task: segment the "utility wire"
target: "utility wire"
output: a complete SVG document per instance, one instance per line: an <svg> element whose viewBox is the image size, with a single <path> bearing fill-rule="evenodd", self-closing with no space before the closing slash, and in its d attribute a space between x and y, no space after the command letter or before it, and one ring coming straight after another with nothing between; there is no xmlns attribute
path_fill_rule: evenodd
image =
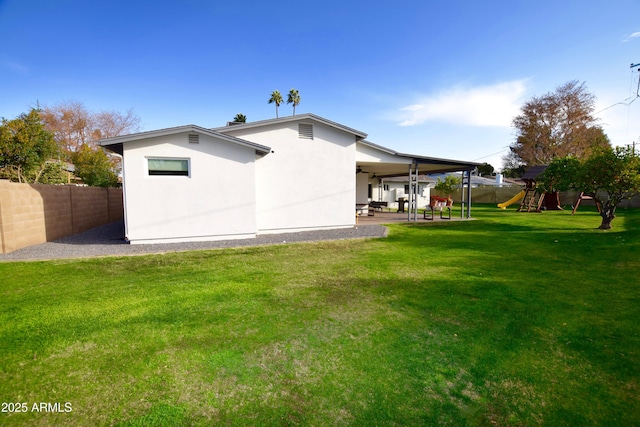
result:
<svg viewBox="0 0 640 427"><path fill-rule="evenodd" d="M627 98L624 100L611 105L605 108L594 113L594 115L596 115L613 107L618 105L622 105L629 106L640 97L640 75L638 78L638 82L636 92L636 94L632 96ZM640 65L640 64L632 64L632 68L636 66ZM633 75L633 71L632 69L632 73Z"/></svg>
<svg viewBox="0 0 640 427"><path fill-rule="evenodd" d="M499 151L482 157L472 160L473 162L477 161L493 156L504 152L510 149L507 147Z"/></svg>
<svg viewBox="0 0 640 427"><path fill-rule="evenodd" d="M636 94L627 98L624 100L611 105L592 114L596 115L613 107L618 105L622 105L629 106L640 97L640 73L637 81L638 81L636 89ZM471 161L477 161L500 154L508 150L511 147L507 147L499 151L473 160ZM639 64L632 64L631 67L632 68L640 66L640 62ZM637 70L640 72L640 68ZM632 71L631 71L633 76L633 69Z"/></svg>

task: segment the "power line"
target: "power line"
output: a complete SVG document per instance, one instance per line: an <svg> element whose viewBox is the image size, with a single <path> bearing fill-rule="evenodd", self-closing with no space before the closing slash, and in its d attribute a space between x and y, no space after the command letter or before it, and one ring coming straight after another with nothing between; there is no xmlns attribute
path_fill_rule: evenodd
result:
<svg viewBox="0 0 640 427"><path fill-rule="evenodd" d="M632 63L630 66L633 74L633 68L639 67L637 71L639 72L636 94L627 98L624 100L611 105L605 108L594 113L594 115L598 114L611 108L618 105L622 105L629 106L640 97L640 63L634 64ZM477 161L481 160L500 154L510 149L510 147L507 147L499 151L473 160L471 161Z"/></svg>
<svg viewBox="0 0 640 427"><path fill-rule="evenodd" d="M596 115L613 107L618 105L622 105L629 106L640 97L640 77L639 75L637 87L636 94L632 96L627 98L624 100L611 105L605 108L594 113ZM632 63L630 67L632 69L636 67L640 67L640 63L636 64ZM640 72L640 68L638 68L638 72ZM633 69L632 72L633 74Z"/></svg>
<svg viewBox="0 0 640 427"><path fill-rule="evenodd" d="M478 161L504 152L510 149L507 147L499 151L482 157L472 160L473 162Z"/></svg>

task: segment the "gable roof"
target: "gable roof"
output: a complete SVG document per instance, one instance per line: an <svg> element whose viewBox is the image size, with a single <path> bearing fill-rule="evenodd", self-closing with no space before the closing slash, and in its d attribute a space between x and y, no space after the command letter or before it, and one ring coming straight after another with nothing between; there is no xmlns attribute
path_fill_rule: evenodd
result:
<svg viewBox="0 0 640 427"><path fill-rule="evenodd" d="M279 118L243 123L234 123L230 126L224 126L211 129L216 132L224 133L229 131L241 129L249 129L266 126L274 124L301 121L314 121L343 131L354 135L360 139L366 138L367 134L363 132L346 126L311 113L304 113L306 114L301 114Z"/></svg>
<svg viewBox="0 0 640 427"><path fill-rule="evenodd" d="M99 145L119 154L123 155L123 144L134 141L156 137L172 135L183 133L192 133L201 134L209 136L253 149L260 154L266 154L270 152L271 148L266 146L221 133L195 125L186 125L156 130L136 133L104 139L99 141Z"/></svg>

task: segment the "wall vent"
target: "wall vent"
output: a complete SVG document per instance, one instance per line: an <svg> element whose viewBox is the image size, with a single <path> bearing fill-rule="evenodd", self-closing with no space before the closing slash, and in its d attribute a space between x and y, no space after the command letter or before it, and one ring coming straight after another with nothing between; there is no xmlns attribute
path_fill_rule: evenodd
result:
<svg viewBox="0 0 640 427"><path fill-rule="evenodd" d="M313 125L311 124L305 124L301 123L298 126L299 139L313 139Z"/></svg>
<svg viewBox="0 0 640 427"><path fill-rule="evenodd" d="M198 144L199 142L199 135L197 134L189 134L188 137L188 142L192 144Z"/></svg>

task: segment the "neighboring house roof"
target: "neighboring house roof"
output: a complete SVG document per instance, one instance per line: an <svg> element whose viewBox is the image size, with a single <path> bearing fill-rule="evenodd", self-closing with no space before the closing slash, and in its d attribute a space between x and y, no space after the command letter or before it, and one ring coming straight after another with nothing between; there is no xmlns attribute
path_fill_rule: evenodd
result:
<svg viewBox="0 0 640 427"><path fill-rule="evenodd" d="M270 152L271 148L266 146L204 128L194 125L181 126L151 131L142 132L100 140L99 144L119 154L123 154L123 143L156 137L165 136L183 133L194 133L206 135L233 143L255 149L257 153L266 154Z"/></svg>
<svg viewBox="0 0 640 427"><path fill-rule="evenodd" d="M367 134L361 131L345 126L341 124L310 113L300 114L279 118L243 123L234 123L230 125L211 129L216 132L224 133L228 131L242 129L249 129L257 127L261 127L279 123L283 123L295 121L299 121L312 120L343 131L353 134L357 137L363 139L367 137Z"/></svg>
<svg viewBox="0 0 640 427"><path fill-rule="evenodd" d="M502 183L497 182L496 177L486 177L475 175L471 175L471 184L474 186L491 186L506 187L516 185L515 183L502 181ZM434 174L430 177L436 181L439 179L444 179L448 175L453 175L451 174Z"/></svg>

